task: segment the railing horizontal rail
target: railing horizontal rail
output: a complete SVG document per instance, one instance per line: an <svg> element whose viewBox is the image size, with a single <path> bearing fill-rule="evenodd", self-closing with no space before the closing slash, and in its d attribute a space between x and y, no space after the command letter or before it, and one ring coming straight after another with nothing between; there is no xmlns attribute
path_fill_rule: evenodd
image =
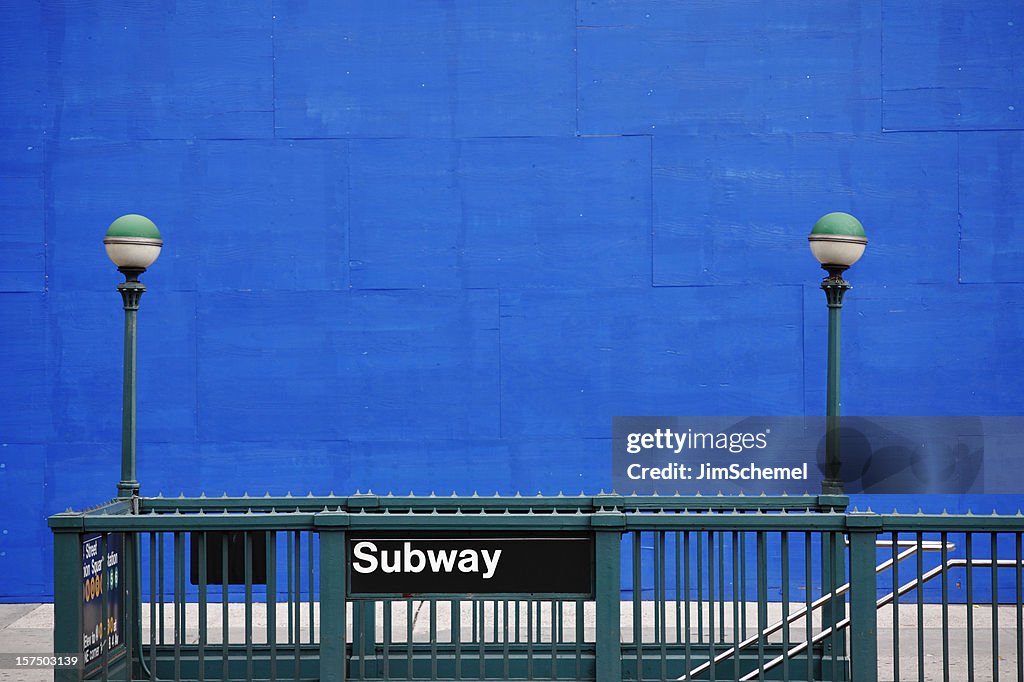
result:
<svg viewBox="0 0 1024 682"><path fill-rule="evenodd" d="M222 513L121 515L112 513L60 514L51 517L50 526L54 528L117 532L124 531L213 529L217 528L290 530L334 526L358 528L476 528L481 526L517 528L588 528L594 525L589 514L501 515L354 514L343 512L315 512ZM776 514L722 513L708 516L693 516L674 514L622 515L624 527L631 530L840 530L848 528L846 517L840 514ZM882 531L889 532L1009 532L1024 530L1024 517L979 517L925 516L912 518L879 515Z"/></svg>
<svg viewBox="0 0 1024 682"><path fill-rule="evenodd" d="M1019 513L1011 516L995 515L990 516L980 515L918 514L880 514L878 518L882 525L882 530L886 532L914 532L918 531L929 532L1008 532L1024 530L1024 516Z"/></svg>
<svg viewBox="0 0 1024 682"><path fill-rule="evenodd" d="M316 513L325 509L348 511L418 511L446 513L480 511L544 513L551 510L593 512L605 508L615 508L622 511L670 511L694 513L721 511L842 511L846 504L846 497L821 495L735 496L713 495L635 496L601 495L511 496L384 496L370 495L336 496L290 495L288 496L154 497L141 499L141 513L188 513L203 510L254 511L295 511Z"/></svg>

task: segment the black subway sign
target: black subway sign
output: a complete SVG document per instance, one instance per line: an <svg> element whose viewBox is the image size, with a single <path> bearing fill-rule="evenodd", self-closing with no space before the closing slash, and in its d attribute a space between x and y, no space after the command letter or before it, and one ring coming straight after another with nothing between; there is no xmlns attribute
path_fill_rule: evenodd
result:
<svg viewBox="0 0 1024 682"><path fill-rule="evenodd" d="M594 547L592 536L549 534L528 537L499 535L473 536L406 534L393 536L350 534L347 540L349 596L410 595L473 595L482 594L565 595L588 597L593 595Z"/></svg>

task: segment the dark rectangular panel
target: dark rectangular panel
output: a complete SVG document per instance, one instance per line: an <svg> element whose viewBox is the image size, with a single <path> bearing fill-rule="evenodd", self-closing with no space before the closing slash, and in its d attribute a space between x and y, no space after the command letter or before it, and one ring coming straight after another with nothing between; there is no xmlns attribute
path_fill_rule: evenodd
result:
<svg viewBox="0 0 1024 682"><path fill-rule="evenodd" d="M382 594L416 595L429 594L456 594L591 595L593 591L594 542L592 537L560 534L531 536L438 534L430 535L413 533L403 536L384 536L369 534L348 535L349 592L351 596Z"/></svg>
<svg viewBox="0 0 1024 682"><path fill-rule="evenodd" d="M204 533L194 532L190 534L190 582L194 585L199 584L200 572L200 537L205 534L206 581L208 585L224 584L223 545L227 543L227 583L233 585L246 584L245 567L245 558L246 534L249 534L249 554L251 558L251 584L266 584L266 533L262 531L208 531Z"/></svg>

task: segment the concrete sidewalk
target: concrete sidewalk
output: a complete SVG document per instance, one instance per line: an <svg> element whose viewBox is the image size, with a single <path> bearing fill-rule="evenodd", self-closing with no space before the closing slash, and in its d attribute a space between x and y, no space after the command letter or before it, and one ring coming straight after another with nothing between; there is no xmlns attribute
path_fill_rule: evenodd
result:
<svg viewBox="0 0 1024 682"><path fill-rule="evenodd" d="M15 668L12 655L53 655L53 604L0 604L0 682L38 682L52 680L52 670L41 668ZM941 606L927 605L924 612L925 672L919 677L917 667L917 614L915 605L900 605L899 664L902 679L942 680ZM1023 634L1016 630L1016 607L1002 605L998 610L998 664L1001 679L1017 679L1017 641ZM978 605L970 613L974 627L975 679L979 682L992 680L992 607ZM967 679L968 658L966 644L968 611L964 605L949 605L950 679ZM892 607L879 610L878 630L879 682L894 679ZM413 622L413 641L429 641L429 609L422 604L411 615ZM229 640L238 642L244 633L243 604L230 604L229 609ZM452 610L438 608L435 626L439 641L450 641ZM267 619L261 604L253 604L254 639L266 638ZM188 604L185 641L198 642L196 604ZM210 643L219 642L220 604L210 605ZM395 614L393 641L403 641L407 622L405 614ZM652 611L644 608L643 641L654 641ZM593 614L588 610L584 615L585 639L592 641L594 633ZM165 605L164 621L169 635L173 632L173 606ZM463 638L468 640L471 615L468 611L461 614ZM288 636L282 621L286 617L282 609L278 614L278 639L282 641ZM674 617L667 613L666 634L671 642L675 638ZM574 627L574 614L566 613L565 626L569 640ZM622 602L623 619L630 620L632 602ZM149 628L149 607L147 603L142 609L144 631ZM802 624L795 624L793 642L800 641L804 632ZM770 619L780 616L780 604L770 604ZM632 639L631 629L623 627L622 638L626 643ZM549 632L550 617L543 619L543 631ZM756 621L756 612L748 612L749 623ZM308 627L302 627L302 639L308 638ZM301 621L308 623L308 610L304 610ZM378 618L378 637L384 635ZM731 618L727 618L726 631L732 627ZM314 619L320 618L315 608Z"/></svg>
<svg viewBox="0 0 1024 682"><path fill-rule="evenodd" d="M13 655L53 655L53 604L0 604L0 659L5 667L0 667L0 681L21 682L40 682L53 680L52 668L18 668L13 666Z"/></svg>

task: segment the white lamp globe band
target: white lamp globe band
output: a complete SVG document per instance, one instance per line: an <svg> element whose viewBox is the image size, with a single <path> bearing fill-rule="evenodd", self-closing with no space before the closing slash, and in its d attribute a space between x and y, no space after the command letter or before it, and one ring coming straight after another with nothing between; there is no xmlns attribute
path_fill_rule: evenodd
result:
<svg viewBox="0 0 1024 682"><path fill-rule="evenodd" d="M110 224L103 241L108 256L120 270L144 271L158 258L163 244L162 237L156 225L147 217L137 214L127 214L119 217Z"/></svg>
<svg viewBox="0 0 1024 682"><path fill-rule="evenodd" d="M132 237L104 237L104 243L106 252L111 261L120 268L146 269L152 265L160 255L163 243L161 239L156 239Z"/></svg>
<svg viewBox="0 0 1024 682"><path fill-rule="evenodd" d="M844 267L850 267L862 257L866 248L867 241L866 237L813 234L808 237L811 252L820 264Z"/></svg>

